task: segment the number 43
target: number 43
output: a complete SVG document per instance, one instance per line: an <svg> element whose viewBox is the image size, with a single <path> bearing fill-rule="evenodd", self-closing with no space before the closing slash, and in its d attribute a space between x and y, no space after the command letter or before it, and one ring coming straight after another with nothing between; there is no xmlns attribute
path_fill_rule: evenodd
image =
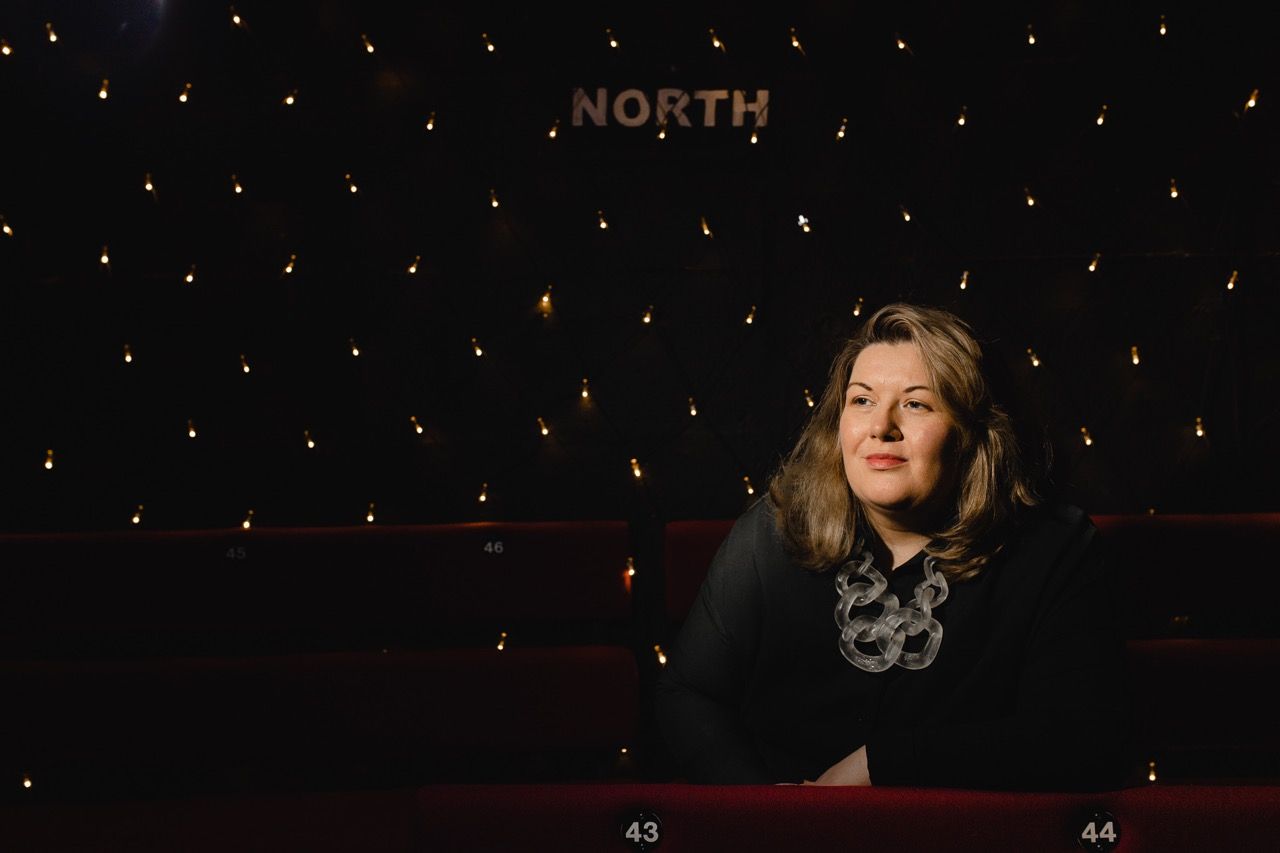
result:
<svg viewBox="0 0 1280 853"><path fill-rule="evenodd" d="M642 835L642 827L639 821L633 821L626 830L625 836L632 841L651 843L658 841L658 825L653 821L646 821L643 825L644 832Z"/></svg>

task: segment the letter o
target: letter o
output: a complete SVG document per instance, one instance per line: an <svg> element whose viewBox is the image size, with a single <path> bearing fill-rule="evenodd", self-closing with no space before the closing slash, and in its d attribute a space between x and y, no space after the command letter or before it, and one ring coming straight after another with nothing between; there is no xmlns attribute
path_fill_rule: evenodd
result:
<svg viewBox="0 0 1280 853"><path fill-rule="evenodd" d="M644 93L639 89L631 88L623 91L616 96L613 106L614 119L623 126L634 127L642 125L648 121L651 111L651 107ZM626 112L625 105L629 100L635 100L639 105L638 114L634 117L629 117Z"/></svg>

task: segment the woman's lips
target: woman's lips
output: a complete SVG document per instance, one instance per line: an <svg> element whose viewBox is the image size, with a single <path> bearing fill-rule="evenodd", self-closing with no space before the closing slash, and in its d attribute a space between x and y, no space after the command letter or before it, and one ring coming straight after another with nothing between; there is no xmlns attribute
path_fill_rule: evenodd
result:
<svg viewBox="0 0 1280 853"><path fill-rule="evenodd" d="M874 455L866 457L868 465L874 469L886 469L896 467L900 465L905 464L906 460L900 457L885 455Z"/></svg>

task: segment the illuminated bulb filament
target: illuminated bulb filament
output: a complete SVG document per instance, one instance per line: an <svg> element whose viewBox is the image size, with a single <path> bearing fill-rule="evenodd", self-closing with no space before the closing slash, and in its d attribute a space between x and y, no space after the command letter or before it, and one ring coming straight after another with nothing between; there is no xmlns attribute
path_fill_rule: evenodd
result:
<svg viewBox="0 0 1280 853"><path fill-rule="evenodd" d="M719 39L713 27L709 31L713 47L722 51L723 52L727 52L725 44Z"/></svg>
<svg viewBox="0 0 1280 853"><path fill-rule="evenodd" d="M1197 416L1195 429L1197 437L1204 437L1205 433L1204 424L1203 426L1202 417Z"/></svg>
<svg viewBox="0 0 1280 853"><path fill-rule="evenodd" d="M749 140L751 144L758 144L758 132L753 129Z"/></svg>
<svg viewBox="0 0 1280 853"><path fill-rule="evenodd" d="M1100 260L1101 254L1096 252L1088 267L1088 271L1093 272L1097 270Z"/></svg>
<svg viewBox="0 0 1280 853"><path fill-rule="evenodd" d="M640 478L642 475L641 469L638 462L636 458L632 457L630 460L631 467L633 474L636 478Z"/></svg>
<svg viewBox="0 0 1280 853"><path fill-rule="evenodd" d="M657 137L660 141L665 140L666 136L666 130L667 124L665 120L659 125L659 129Z"/></svg>
<svg viewBox="0 0 1280 853"><path fill-rule="evenodd" d="M810 220L803 215L799 215L797 222L798 225L804 233L810 233L811 229Z"/></svg>
<svg viewBox="0 0 1280 853"><path fill-rule="evenodd" d="M48 449L44 466L46 470L51 470L54 466L54 453L53 449Z"/></svg>
<svg viewBox="0 0 1280 853"><path fill-rule="evenodd" d="M178 98L180 103L188 103L190 93L192 89L192 83L186 82Z"/></svg>
<svg viewBox="0 0 1280 853"><path fill-rule="evenodd" d="M1041 363L1036 353L1035 353L1031 347L1027 348L1027 352L1033 367L1039 367Z"/></svg>
<svg viewBox="0 0 1280 853"><path fill-rule="evenodd" d="M1170 184L1170 198L1174 199L1178 198L1178 191L1175 179L1171 179Z"/></svg>
<svg viewBox="0 0 1280 853"><path fill-rule="evenodd" d="M581 396L584 400L589 398L589 385L588 380L585 376L582 381L581 392Z"/></svg>
<svg viewBox="0 0 1280 853"><path fill-rule="evenodd" d="M627 566L626 573L627 577L634 577L636 573L634 562L634 558L629 556L626 561Z"/></svg>
<svg viewBox="0 0 1280 853"><path fill-rule="evenodd" d="M1244 108L1246 111L1256 106L1259 90L1255 88L1251 93L1245 104Z"/></svg>
<svg viewBox="0 0 1280 853"><path fill-rule="evenodd" d="M243 22L241 17L236 10L234 6L230 6L231 19L234 26L243 27Z"/></svg>
<svg viewBox="0 0 1280 853"><path fill-rule="evenodd" d="M144 507L143 505L138 505L137 509L131 518L131 522L136 525L140 524Z"/></svg>
<svg viewBox="0 0 1280 853"><path fill-rule="evenodd" d="M243 191L242 185L239 183L237 175L233 174L231 178L233 185L233 192L240 195Z"/></svg>
<svg viewBox="0 0 1280 853"><path fill-rule="evenodd" d="M665 654L660 645L655 644L653 648L658 662L662 666L666 666L667 660Z"/></svg>
<svg viewBox="0 0 1280 853"><path fill-rule="evenodd" d="M608 38L608 43L611 48L615 49L619 49L619 43L614 35L612 29L606 26L605 31Z"/></svg>
<svg viewBox="0 0 1280 853"><path fill-rule="evenodd" d="M187 428L188 436L193 439L197 437L197 432L194 426L193 420L189 419L187 423Z"/></svg>
<svg viewBox="0 0 1280 853"><path fill-rule="evenodd" d="M1230 276L1226 286L1228 290L1233 290L1238 280L1238 270L1233 270Z"/></svg>
<svg viewBox="0 0 1280 853"><path fill-rule="evenodd" d="M154 185L152 179L151 172L146 172L144 178L144 190L147 192L154 192Z"/></svg>
<svg viewBox="0 0 1280 853"><path fill-rule="evenodd" d="M252 519L254 515L254 510L250 508L247 512L246 518L242 522L242 529L250 529L251 527Z"/></svg>
<svg viewBox="0 0 1280 853"><path fill-rule="evenodd" d="M1032 25L1028 24L1027 28L1028 34L1028 44L1033 45L1037 42L1034 34Z"/></svg>
<svg viewBox="0 0 1280 853"><path fill-rule="evenodd" d="M196 265L192 264L188 272L184 278L185 282L190 284L194 283L196 270Z"/></svg>
<svg viewBox="0 0 1280 853"><path fill-rule="evenodd" d="M22 779L23 787L27 789L32 788L32 781L28 775L24 774Z"/></svg>
<svg viewBox="0 0 1280 853"><path fill-rule="evenodd" d="M651 324L652 320L653 311L653 307L654 306L650 305L643 314L642 321L645 324Z"/></svg>
<svg viewBox="0 0 1280 853"><path fill-rule="evenodd" d="M752 325L754 322L756 311L756 306L752 305L744 321L746 325Z"/></svg>
<svg viewBox="0 0 1280 853"><path fill-rule="evenodd" d="M862 309L864 305L864 299L861 297L859 297L852 312L854 317L859 317L861 313Z"/></svg>
<svg viewBox="0 0 1280 853"><path fill-rule="evenodd" d="M749 476L744 475L742 479L744 483L747 496L754 495L754 488L750 480Z"/></svg>
<svg viewBox="0 0 1280 853"><path fill-rule="evenodd" d="M100 257L100 263L104 266L109 265L110 261L108 249L108 245L104 245Z"/></svg>
<svg viewBox="0 0 1280 853"><path fill-rule="evenodd" d="M962 127L966 125L967 119L967 106L963 106L957 119L957 124Z"/></svg>
<svg viewBox="0 0 1280 853"><path fill-rule="evenodd" d="M412 275L416 273L421 259L421 255L415 257L407 269L408 274Z"/></svg>
<svg viewBox="0 0 1280 853"><path fill-rule="evenodd" d="M900 37L896 37L896 45L899 50L906 50L907 46L906 42Z"/></svg>
<svg viewBox="0 0 1280 853"><path fill-rule="evenodd" d="M425 126L427 131L434 131L436 113L433 111L429 116Z"/></svg>
<svg viewBox="0 0 1280 853"><path fill-rule="evenodd" d="M694 399L691 395L688 400L689 415L697 417L697 408Z"/></svg>
<svg viewBox="0 0 1280 853"><path fill-rule="evenodd" d="M417 434L422 434L424 431L423 427L420 424L415 416L411 415L410 418L411 423L414 429Z"/></svg>
<svg viewBox="0 0 1280 853"><path fill-rule="evenodd" d="M286 95L282 101L283 105L290 106L295 105L298 89L293 89Z"/></svg>
<svg viewBox="0 0 1280 853"><path fill-rule="evenodd" d="M705 236L709 238L713 237L713 235L705 216L701 216L701 225L702 231Z"/></svg>
<svg viewBox="0 0 1280 853"><path fill-rule="evenodd" d="M472 336L471 341L473 348L474 353L476 357L480 357L483 355L483 351L476 338Z"/></svg>
<svg viewBox="0 0 1280 853"><path fill-rule="evenodd" d="M0 38L0 54L7 57L12 55L12 49L6 40Z"/></svg>
<svg viewBox="0 0 1280 853"><path fill-rule="evenodd" d="M966 270L962 272L962 277L960 283L960 290L966 290L968 281L969 271Z"/></svg>
<svg viewBox="0 0 1280 853"><path fill-rule="evenodd" d="M306 445L308 449L314 449L316 445L310 434L309 430L304 429L304 438Z"/></svg>
<svg viewBox="0 0 1280 853"><path fill-rule="evenodd" d="M548 316L553 309L551 296L553 285L548 285L547 289L538 301L537 308L544 316Z"/></svg>
<svg viewBox="0 0 1280 853"><path fill-rule="evenodd" d="M806 403L808 407L813 408L815 404L809 389L805 388L803 393Z"/></svg>
<svg viewBox="0 0 1280 853"><path fill-rule="evenodd" d="M284 274L291 274L294 272L297 255L291 252L290 258L283 270Z"/></svg>
<svg viewBox="0 0 1280 853"><path fill-rule="evenodd" d="M109 80L104 78L101 85L98 95L99 99L104 100L108 99L108 92Z"/></svg>
<svg viewBox="0 0 1280 853"><path fill-rule="evenodd" d="M0 215L0 228L6 236L10 237L14 236L13 230L4 217Z"/></svg>
<svg viewBox="0 0 1280 853"><path fill-rule="evenodd" d="M1024 187L1024 190L1026 201L1027 206L1032 207L1035 205L1036 201L1032 194L1030 193L1029 188Z"/></svg>
<svg viewBox="0 0 1280 853"><path fill-rule="evenodd" d="M1131 358L1132 364L1136 366L1140 364L1139 348L1135 345L1131 347Z"/></svg>
<svg viewBox="0 0 1280 853"><path fill-rule="evenodd" d="M1086 446L1092 446L1093 440L1087 428L1082 426L1080 430L1084 442Z"/></svg>
<svg viewBox="0 0 1280 853"><path fill-rule="evenodd" d="M55 43L59 40L51 22L46 22L45 26L49 43Z"/></svg>
<svg viewBox="0 0 1280 853"><path fill-rule="evenodd" d="M357 357L361 354L356 343L353 338L349 338L349 343L351 351L353 357Z"/></svg>
<svg viewBox="0 0 1280 853"><path fill-rule="evenodd" d="M499 207L499 203L498 199L496 195L496 189L491 188L490 193L490 197L491 207L495 208Z"/></svg>
<svg viewBox="0 0 1280 853"><path fill-rule="evenodd" d="M352 179L351 175L348 172L344 177L347 182L349 190L353 194L358 192L358 188Z"/></svg>
<svg viewBox="0 0 1280 853"><path fill-rule="evenodd" d="M837 140L843 140L846 134L848 118L843 118L839 128L838 129L836 135Z"/></svg>
<svg viewBox="0 0 1280 853"><path fill-rule="evenodd" d="M607 229L609 226L601 209L597 211L599 223L599 228L603 230Z"/></svg>
<svg viewBox="0 0 1280 853"><path fill-rule="evenodd" d="M1104 104L1096 118L1096 126L1102 126L1104 123L1108 107L1108 106Z"/></svg>
<svg viewBox="0 0 1280 853"><path fill-rule="evenodd" d="M368 54L373 54L375 49L367 35L362 33L360 38L365 49Z"/></svg>
<svg viewBox="0 0 1280 853"><path fill-rule="evenodd" d="M126 343L124 346L124 360L126 364L132 363L133 358L130 345Z"/></svg>
<svg viewBox="0 0 1280 853"><path fill-rule="evenodd" d="M248 374L251 372L245 355L241 353L240 358L240 362L243 374Z"/></svg>
<svg viewBox="0 0 1280 853"><path fill-rule="evenodd" d="M495 50L495 47L491 41L487 33L482 33L482 38L485 44L486 51L492 54Z"/></svg>
<svg viewBox="0 0 1280 853"><path fill-rule="evenodd" d="M500 639L496 646L497 650L502 651L505 647L505 641L507 637L507 632L503 631L501 634Z"/></svg>
<svg viewBox="0 0 1280 853"><path fill-rule="evenodd" d="M795 48L800 51L803 56L804 51L794 26L790 30L790 35L791 45Z"/></svg>
<svg viewBox="0 0 1280 853"><path fill-rule="evenodd" d="M1149 761L1148 776L1148 781L1155 782L1157 779L1156 766L1156 762L1153 760Z"/></svg>
<svg viewBox="0 0 1280 853"><path fill-rule="evenodd" d="M549 428L542 417L538 417L537 420L540 434L544 436L549 435Z"/></svg>
<svg viewBox="0 0 1280 853"><path fill-rule="evenodd" d="M478 501L482 503L487 502L487 482L482 484L482 489L478 497Z"/></svg>
<svg viewBox="0 0 1280 853"><path fill-rule="evenodd" d="M900 205L900 209L904 222L911 222L911 217L909 211L905 207Z"/></svg>
<svg viewBox="0 0 1280 853"><path fill-rule="evenodd" d="M371 501L367 510L366 519L367 523L373 523L374 519L374 512L375 504Z"/></svg>
<svg viewBox="0 0 1280 853"><path fill-rule="evenodd" d="M548 137L553 140L556 139L559 125L560 123L559 119L556 119L548 132Z"/></svg>

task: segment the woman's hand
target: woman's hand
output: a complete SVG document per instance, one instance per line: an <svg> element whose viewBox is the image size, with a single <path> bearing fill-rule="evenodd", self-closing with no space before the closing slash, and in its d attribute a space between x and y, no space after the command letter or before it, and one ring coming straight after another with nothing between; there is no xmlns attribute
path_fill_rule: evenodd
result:
<svg viewBox="0 0 1280 853"><path fill-rule="evenodd" d="M866 754L866 749L864 745L828 769L814 782L806 781L802 784L871 786Z"/></svg>

